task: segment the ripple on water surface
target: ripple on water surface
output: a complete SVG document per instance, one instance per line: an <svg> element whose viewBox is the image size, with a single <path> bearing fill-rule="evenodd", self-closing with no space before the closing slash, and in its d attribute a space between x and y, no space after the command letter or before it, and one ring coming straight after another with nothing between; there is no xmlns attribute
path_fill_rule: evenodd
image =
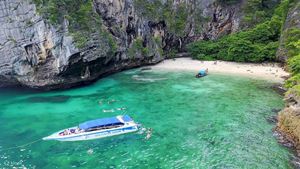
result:
<svg viewBox="0 0 300 169"><path fill-rule="evenodd" d="M148 128L153 128L153 135L149 140L145 140L144 135L131 134L96 140L77 142L40 141L25 147L0 151L0 168L24 167L31 168L96 168L100 166L104 168L291 168L289 161L290 155L286 149L280 146L272 136L272 125L267 122L266 118L274 114L271 110L283 108L282 98L268 87L272 85L262 81L253 80L243 77L226 76L213 74L201 79L195 79L193 73L185 72L175 72L141 71L135 69L107 77L89 86L69 90L40 93L27 91L6 91L0 97L0 149L23 145L48 135L58 130L95 118L114 116L120 114L128 114Z"/></svg>

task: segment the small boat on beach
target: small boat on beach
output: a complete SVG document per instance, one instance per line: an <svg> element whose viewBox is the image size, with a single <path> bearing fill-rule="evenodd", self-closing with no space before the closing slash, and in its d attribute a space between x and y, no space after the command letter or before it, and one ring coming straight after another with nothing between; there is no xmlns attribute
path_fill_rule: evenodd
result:
<svg viewBox="0 0 300 169"><path fill-rule="evenodd" d="M206 76L208 73L208 69L201 69L196 75L196 76L194 77L199 78Z"/></svg>
<svg viewBox="0 0 300 169"><path fill-rule="evenodd" d="M78 141L95 139L113 136L138 131L139 125L138 123L135 123L131 117L127 115L121 115L114 117L97 119L89 121L84 122L80 124L77 126L65 129L52 134L52 135L43 138L43 140L48 140L69 141Z"/></svg>

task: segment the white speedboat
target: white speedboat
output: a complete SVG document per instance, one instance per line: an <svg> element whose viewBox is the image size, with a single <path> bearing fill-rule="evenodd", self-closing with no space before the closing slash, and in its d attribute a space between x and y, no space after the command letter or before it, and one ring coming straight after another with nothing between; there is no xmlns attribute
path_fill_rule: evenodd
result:
<svg viewBox="0 0 300 169"><path fill-rule="evenodd" d="M48 140L69 141L75 141L88 140L101 138L113 136L137 131L139 125L133 121L131 117L127 115L120 115L120 116L98 119L89 121L79 124L79 126L73 127L59 131L47 137L44 137L43 140Z"/></svg>

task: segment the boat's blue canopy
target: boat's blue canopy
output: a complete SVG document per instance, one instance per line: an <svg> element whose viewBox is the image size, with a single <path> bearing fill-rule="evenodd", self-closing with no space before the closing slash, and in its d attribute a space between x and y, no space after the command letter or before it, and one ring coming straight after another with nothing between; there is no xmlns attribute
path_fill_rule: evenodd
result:
<svg viewBox="0 0 300 169"><path fill-rule="evenodd" d="M201 69L198 74L203 75L203 76L206 75L206 70L205 69Z"/></svg>
<svg viewBox="0 0 300 169"><path fill-rule="evenodd" d="M104 126L108 126L113 125L122 124L121 120L120 122L116 117L113 117L109 118L103 118L89 121L79 124L79 128L85 130L92 128Z"/></svg>
<svg viewBox="0 0 300 169"><path fill-rule="evenodd" d="M127 115L124 115L122 118L124 122L128 122L133 121L131 117Z"/></svg>

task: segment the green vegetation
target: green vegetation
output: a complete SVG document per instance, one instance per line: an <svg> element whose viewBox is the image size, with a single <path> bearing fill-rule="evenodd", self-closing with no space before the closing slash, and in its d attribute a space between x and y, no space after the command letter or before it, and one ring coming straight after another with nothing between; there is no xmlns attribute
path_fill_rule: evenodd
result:
<svg viewBox="0 0 300 169"><path fill-rule="evenodd" d="M85 30L92 29L88 26L92 22L100 22L95 13L93 12L91 0L79 0L75 1L71 0L34 0L35 3L37 7L38 12L42 13L44 17L45 17L53 24L57 24L62 23L65 18L69 21L72 26L72 28L77 28Z"/></svg>
<svg viewBox="0 0 300 169"><path fill-rule="evenodd" d="M300 96L300 84L298 84L294 86L291 88L291 91L295 94L297 95L295 96L299 98ZM298 122L298 124L299 124L299 123ZM299 134L299 136L300 136L300 135Z"/></svg>
<svg viewBox="0 0 300 169"><path fill-rule="evenodd" d="M184 3L180 3L176 8L176 9L172 7L172 1L168 0L164 3L160 0L134 0L134 4L135 8L140 15L148 18L154 21L165 21L170 32L173 33L178 36L183 35L188 15L188 9L185 5Z"/></svg>
<svg viewBox="0 0 300 169"><path fill-rule="evenodd" d="M284 47L287 51L288 58L287 67L288 69L292 75L287 81L286 79L285 87L289 89L290 91L291 92L300 93L300 29L295 27L291 27L283 32L284 38L285 36L284 43ZM286 6L293 7L297 6L295 3L297 1L291 0L291 3ZM300 4L298 1L298 7Z"/></svg>
<svg viewBox="0 0 300 169"><path fill-rule="evenodd" d="M10 41L14 43L15 44L17 44L17 40L15 39L11 36L9 36L8 39L8 41Z"/></svg>
<svg viewBox="0 0 300 169"><path fill-rule="evenodd" d="M298 85L296 84L300 84L300 74L299 73L286 80L285 85L286 88L293 88L291 87Z"/></svg>
<svg viewBox="0 0 300 169"><path fill-rule="evenodd" d="M268 20L272 17L276 7L279 5L280 0L247 0L243 10L245 14L243 21L244 28L245 27L252 27L256 25L257 24L264 22Z"/></svg>
<svg viewBox="0 0 300 169"><path fill-rule="evenodd" d="M167 58L175 58L175 57L178 52L178 50L173 48L172 47L169 51L165 51L164 54Z"/></svg>
<svg viewBox="0 0 300 169"><path fill-rule="evenodd" d="M153 40L154 42L157 46L157 49L160 55L162 56L164 54L164 50L162 49L163 45L162 42L162 38L159 36L151 38L152 42Z"/></svg>
<svg viewBox="0 0 300 169"><path fill-rule="evenodd" d="M213 60L217 59L221 60L243 62L254 62L273 61L277 58L274 57L278 47L278 42L282 28L281 28L284 22L287 10L286 7L289 0L284 0L280 5L275 11L273 16L268 20L262 23L258 24L253 28L223 37L217 40L201 41L192 43L187 46L188 51L190 52L195 59L206 60Z"/></svg>
<svg viewBox="0 0 300 169"><path fill-rule="evenodd" d="M274 19L275 20L268 21L262 24L258 25L253 29L223 37L217 40L213 41L201 41L189 44L187 48L192 55L195 59L206 60L212 60L217 59L222 60L242 62L257 62L270 61L275 59L275 55L278 45L278 39L279 39L281 23Z"/></svg>
<svg viewBox="0 0 300 169"><path fill-rule="evenodd" d="M284 44L285 42L285 47L287 48L288 52L288 56L291 57L292 57L300 53L300 29L298 28L292 28L287 31L287 33L286 37Z"/></svg>
<svg viewBox="0 0 300 169"><path fill-rule="evenodd" d="M291 89L295 86L299 86L300 84L300 37L300 29L293 28L288 31L290 33L285 42L285 46L287 47L288 51L288 57L289 55L288 64L288 68L292 75L292 77L287 80L285 85L286 87ZM299 89L298 92L299 93L300 93L300 89L299 87L295 89Z"/></svg>
<svg viewBox="0 0 300 169"><path fill-rule="evenodd" d="M130 58L134 58L135 55L139 53L140 53L144 56L147 56L149 54L149 50L148 48L143 46L143 39L139 37L133 41L132 45L128 50L128 54Z"/></svg>
<svg viewBox="0 0 300 169"><path fill-rule="evenodd" d="M293 75L295 75L299 73L300 73L300 54L295 56L294 56L289 59L288 62L288 67L290 71Z"/></svg>
<svg viewBox="0 0 300 169"><path fill-rule="evenodd" d="M71 0L33 0L37 7L37 11L50 21L53 24L59 25L63 23L65 19L68 20L69 24L68 28L70 33L73 37L75 41L78 48L82 48L85 47L91 34L96 34L100 39L104 38L108 41L110 46L111 46L112 50L116 50L116 45L112 38L106 30L102 29L101 22L100 18L98 14L94 12L92 5L92 0L75 0L77 1Z"/></svg>

